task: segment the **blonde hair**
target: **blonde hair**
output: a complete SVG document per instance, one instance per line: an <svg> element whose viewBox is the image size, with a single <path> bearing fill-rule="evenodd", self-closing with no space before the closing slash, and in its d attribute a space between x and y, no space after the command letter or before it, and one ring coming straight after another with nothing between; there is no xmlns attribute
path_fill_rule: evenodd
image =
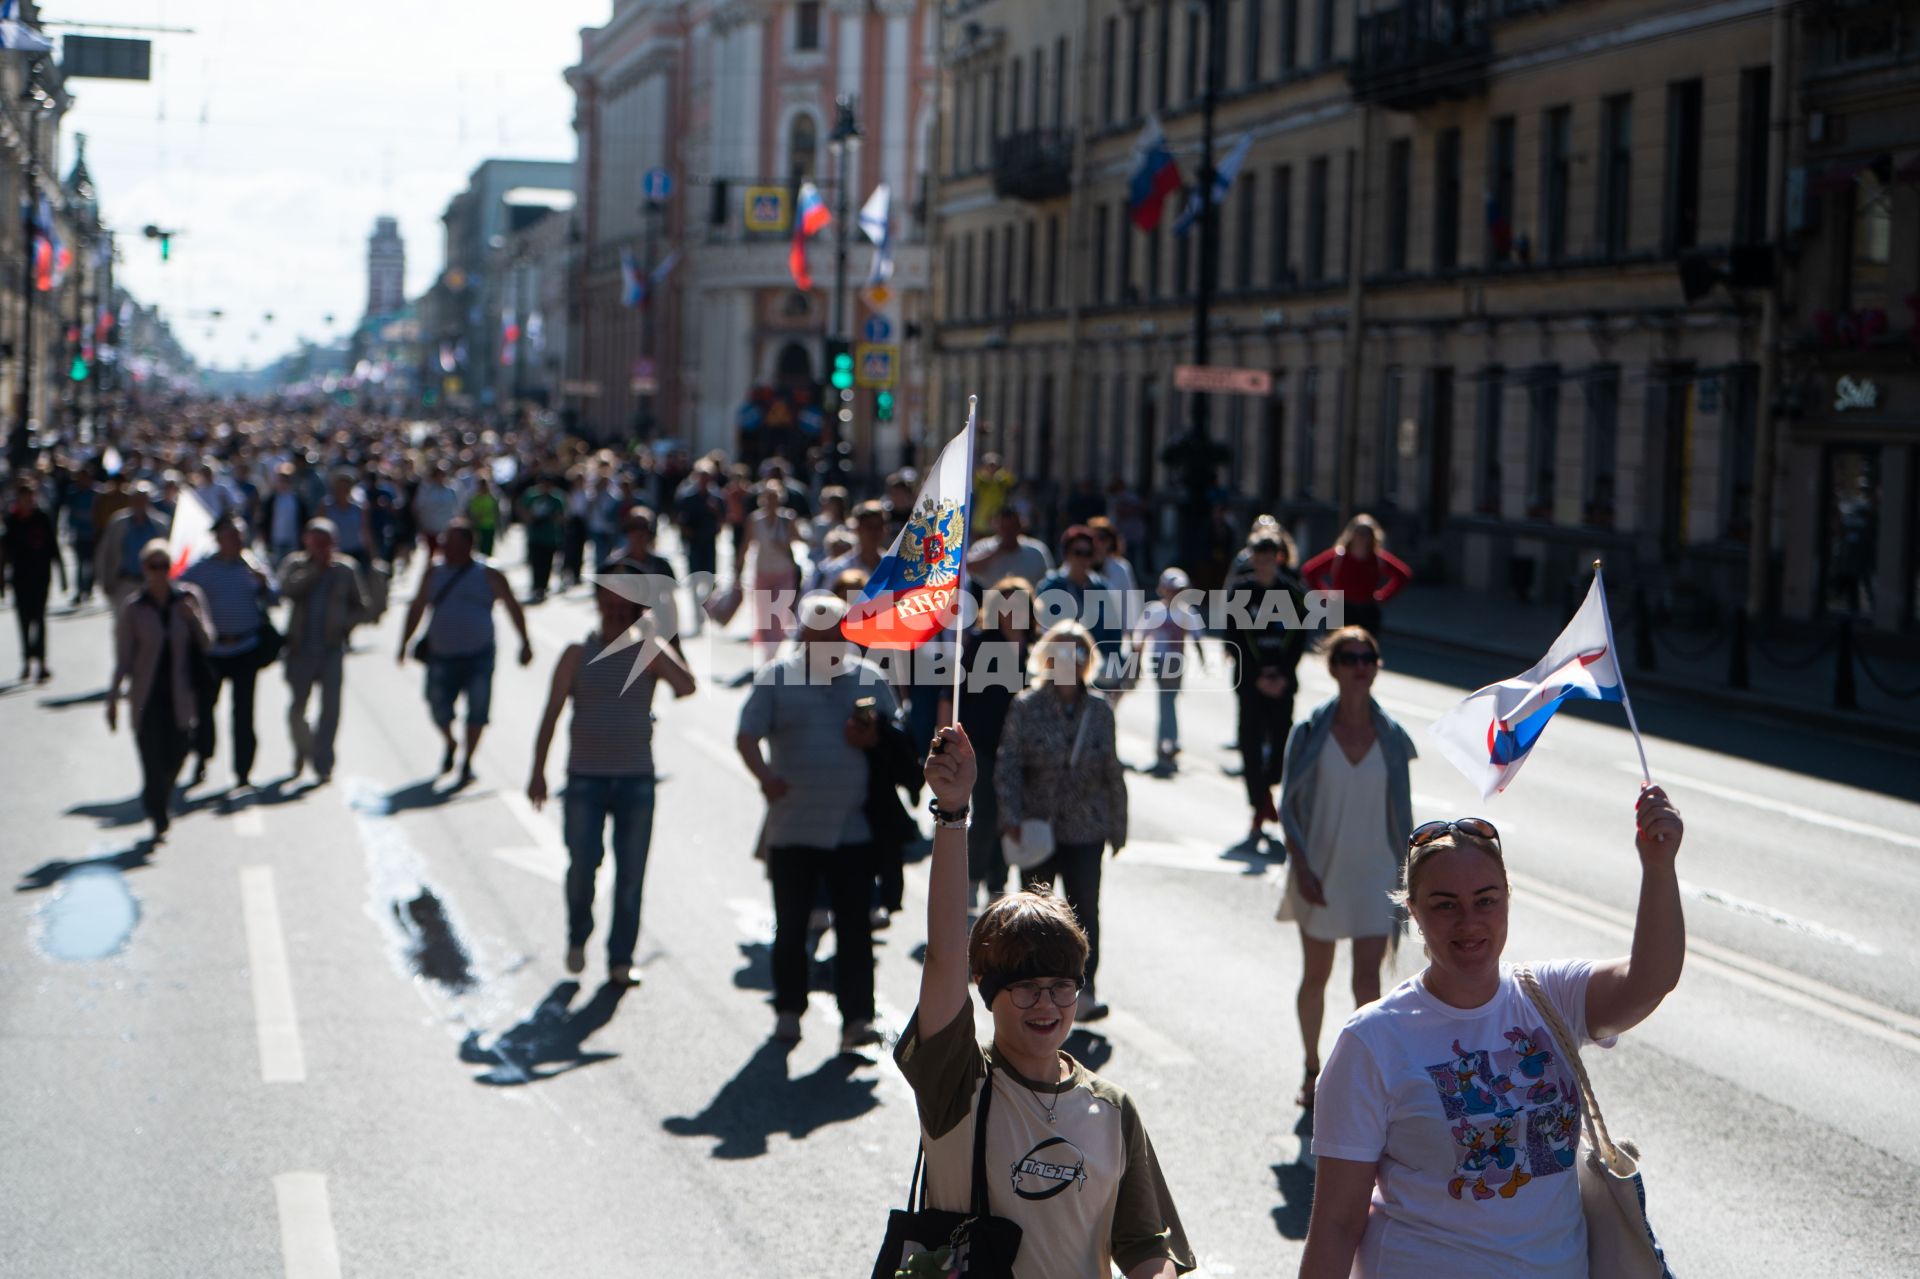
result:
<svg viewBox="0 0 1920 1279"><path fill-rule="evenodd" d="M1080 650L1082 656L1074 671L1079 684L1084 687L1092 683L1099 659L1097 644L1088 629L1076 621L1067 620L1052 625L1034 644L1028 656L1028 672L1030 687L1041 688L1054 681L1047 667L1046 655L1053 645L1070 643Z"/></svg>
<svg viewBox="0 0 1920 1279"><path fill-rule="evenodd" d="M1364 529L1371 533L1375 552L1385 549L1387 539L1383 528L1373 516L1363 512L1352 517L1345 527L1337 540L1337 545L1342 551L1350 550L1355 534Z"/></svg>

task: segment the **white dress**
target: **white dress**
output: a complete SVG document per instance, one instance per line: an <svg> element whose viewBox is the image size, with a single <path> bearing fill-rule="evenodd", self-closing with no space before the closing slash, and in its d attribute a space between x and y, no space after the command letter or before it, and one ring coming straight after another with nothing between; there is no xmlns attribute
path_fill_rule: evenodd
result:
<svg viewBox="0 0 1920 1279"><path fill-rule="evenodd" d="M1299 921L1306 935L1322 942L1359 937L1387 937L1394 931L1398 915L1389 895L1398 886L1399 864L1387 832L1387 767L1377 738L1357 765L1350 762L1337 741L1329 739L1315 760L1314 795L1306 854L1307 866L1320 881L1327 906L1313 906L1300 895L1290 875L1277 918Z"/></svg>

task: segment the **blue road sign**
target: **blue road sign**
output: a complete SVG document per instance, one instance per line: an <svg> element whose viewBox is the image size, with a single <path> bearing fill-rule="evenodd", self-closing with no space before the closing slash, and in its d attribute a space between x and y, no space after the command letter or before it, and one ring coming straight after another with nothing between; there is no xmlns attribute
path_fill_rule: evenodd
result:
<svg viewBox="0 0 1920 1279"><path fill-rule="evenodd" d="M864 340L869 343L884 343L890 339L892 332L891 322L883 315L874 315L866 320L863 329Z"/></svg>
<svg viewBox="0 0 1920 1279"><path fill-rule="evenodd" d="M672 190L672 177L667 169L656 167L648 171L643 178L643 193L649 200L659 202L668 199Z"/></svg>

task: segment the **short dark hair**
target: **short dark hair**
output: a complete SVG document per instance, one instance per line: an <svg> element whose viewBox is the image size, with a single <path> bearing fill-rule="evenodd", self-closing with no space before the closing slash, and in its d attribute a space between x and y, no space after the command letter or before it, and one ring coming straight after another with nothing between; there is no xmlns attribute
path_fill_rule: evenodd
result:
<svg viewBox="0 0 1920 1279"><path fill-rule="evenodd" d="M981 914L971 932L968 950L969 968L976 981L984 977L1080 977L1084 972L1090 952L1087 936L1069 905L1049 892L1025 891L1004 897Z"/></svg>

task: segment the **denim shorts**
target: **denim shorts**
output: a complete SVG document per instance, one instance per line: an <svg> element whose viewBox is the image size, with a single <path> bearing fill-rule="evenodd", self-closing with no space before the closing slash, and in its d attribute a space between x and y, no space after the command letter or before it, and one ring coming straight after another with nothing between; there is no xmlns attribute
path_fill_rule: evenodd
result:
<svg viewBox="0 0 1920 1279"><path fill-rule="evenodd" d="M466 655L430 657L427 667L426 696L434 723L443 729L451 726L455 718L455 702L462 694L466 697L467 723L469 727L484 727L489 721L491 686L496 651L490 648L479 653Z"/></svg>

